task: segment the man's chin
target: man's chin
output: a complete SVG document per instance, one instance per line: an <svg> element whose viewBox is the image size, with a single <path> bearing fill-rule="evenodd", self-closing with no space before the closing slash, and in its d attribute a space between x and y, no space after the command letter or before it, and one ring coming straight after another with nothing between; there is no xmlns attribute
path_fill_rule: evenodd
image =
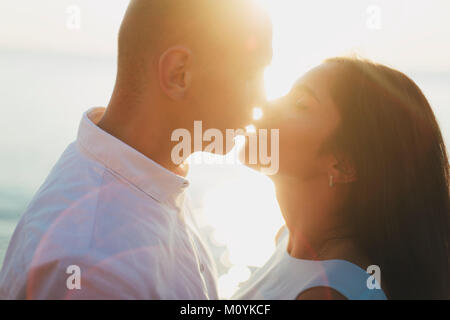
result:
<svg viewBox="0 0 450 320"><path fill-rule="evenodd" d="M257 163L250 162L249 155L248 157L249 153L248 151L249 149L247 141L244 146L240 148L238 157L240 162L245 166L256 171L260 172L261 170L261 166Z"/></svg>

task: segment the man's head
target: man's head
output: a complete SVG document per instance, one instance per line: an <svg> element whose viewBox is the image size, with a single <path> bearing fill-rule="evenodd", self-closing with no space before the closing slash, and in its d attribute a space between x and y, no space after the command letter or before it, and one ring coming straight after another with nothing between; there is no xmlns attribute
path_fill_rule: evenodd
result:
<svg viewBox="0 0 450 320"><path fill-rule="evenodd" d="M267 16L249 0L132 0L123 21L119 36L119 52L117 81L114 94L134 107L128 112L134 112L143 117L149 116L160 118L162 122L170 122L172 126L190 129L195 120L203 120L203 129L214 128L221 129L242 127L250 122L251 108L257 105L263 98L263 71L265 66L270 63L272 53L271 46L271 25Z"/></svg>

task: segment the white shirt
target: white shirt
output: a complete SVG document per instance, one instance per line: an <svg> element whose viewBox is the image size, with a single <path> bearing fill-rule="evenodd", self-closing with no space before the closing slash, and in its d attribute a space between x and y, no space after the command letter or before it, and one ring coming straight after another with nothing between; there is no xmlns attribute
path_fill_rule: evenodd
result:
<svg viewBox="0 0 450 320"><path fill-rule="evenodd" d="M358 266L350 262L343 260L327 260L319 261L299 259L290 256L287 250L289 235L288 229L285 227L278 241L276 249L273 255L266 264L255 272L248 281L241 285L240 289L236 292L232 299L259 300L294 300L302 293L309 289L317 287L328 287L335 290L350 300L385 300L386 297L382 289L370 289L367 283L370 276L367 272Z"/></svg>
<svg viewBox="0 0 450 320"><path fill-rule="evenodd" d="M165 169L124 143L94 125L102 116L105 108L95 108L85 113L80 124L77 141L69 145L31 202L15 230L8 249L0 276L0 299L217 299L216 271L207 249L200 239L186 201L185 192L189 183L186 179Z"/></svg>

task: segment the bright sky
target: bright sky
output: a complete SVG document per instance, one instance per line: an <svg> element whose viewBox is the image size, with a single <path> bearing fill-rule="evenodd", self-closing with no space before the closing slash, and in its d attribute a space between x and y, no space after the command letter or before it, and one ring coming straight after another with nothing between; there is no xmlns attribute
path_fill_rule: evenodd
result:
<svg viewBox="0 0 450 320"><path fill-rule="evenodd" d="M267 75L268 97L275 97L285 92L299 74L327 57L348 53L355 52L401 69L438 70L450 71L450 20L448 16L450 9L450 0L343 0L339 1L331 0L304 1L299 0L257 0L266 6L273 19L274 25L274 62ZM129 0L5 0L0 2L0 48L71 52L86 55L114 56L116 51L116 33ZM71 29L67 27L71 5L80 9L80 29Z"/></svg>

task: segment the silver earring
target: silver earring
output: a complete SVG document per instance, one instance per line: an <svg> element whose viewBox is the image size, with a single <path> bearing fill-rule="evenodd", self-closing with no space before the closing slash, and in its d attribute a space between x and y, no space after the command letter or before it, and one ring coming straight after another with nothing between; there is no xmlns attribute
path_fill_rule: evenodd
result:
<svg viewBox="0 0 450 320"><path fill-rule="evenodd" d="M334 187L334 179L332 175L330 175L329 178L329 186L330 188Z"/></svg>

